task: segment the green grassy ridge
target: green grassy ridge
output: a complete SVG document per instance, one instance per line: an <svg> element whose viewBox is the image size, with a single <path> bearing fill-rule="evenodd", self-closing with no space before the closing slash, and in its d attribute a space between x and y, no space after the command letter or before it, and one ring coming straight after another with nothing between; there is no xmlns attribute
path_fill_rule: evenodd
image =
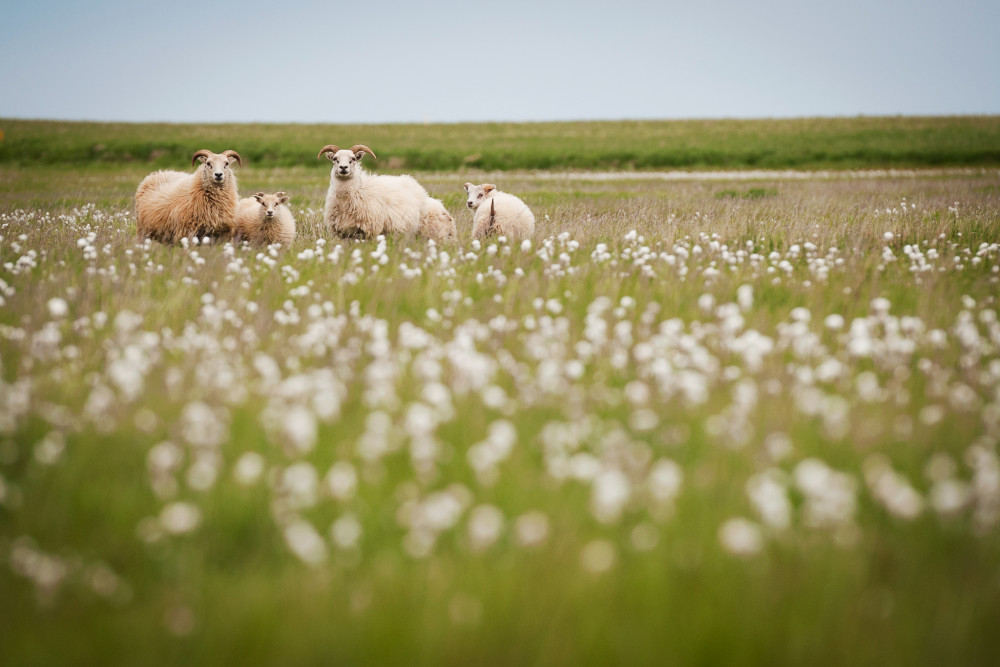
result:
<svg viewBox="0 0 1000 667"><path fill-rule="evenodd" d="M132 162L175 168L187 163L194 150L235 148L248 163L278 167L315 163L317 150L327 143L370 145L382 158L370 161L372 166L384 169L447 170L568 169L761 168L837 169L893 167L1000 166L1000 116L959 116L955 117L878 117L730 120L624 121L362 125L110 123L1 119L0 164L25 166L49 164L116 164Z"/></svg>

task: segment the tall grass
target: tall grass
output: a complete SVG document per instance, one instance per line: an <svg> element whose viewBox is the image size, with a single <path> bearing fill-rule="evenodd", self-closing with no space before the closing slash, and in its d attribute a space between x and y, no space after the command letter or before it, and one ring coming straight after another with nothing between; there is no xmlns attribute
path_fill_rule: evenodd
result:
<svg viewBox="0 0 1000 667"><path fill-rule="evenodd" d="M330 239L320 220L328 166L271 167L262 158L238 173L242 190L288 190L301 234L287 250L220 246L165 247L135 240L130 196L149 164L0 168L0 664L820 664L993 664L998 646L1000 529L1000 331L996 315L1000 268L1000 190L992 173L716 181L542 179L525 172L504 173L501 185L531 204L539 223L531 243L473 242L460 180L448 174L419 175L459 220L460 241L436 246L412 238L361 242Z"/></svg>
<svg viewBox="0 0 1000 667"><path fill-rule="evenodd" d="M251 162L271 166L311 165L319 148L328 143L370 145L381 158L373 163L383 169L434 170L740 168L836 168L958 166L1000 165L1000 116L966 117L874 117L777 120L637 121L423 125L193 125L59 122L0 119L5 138L0 143L0 164L80 164L138 162L157 166L183 164L197 148L235 148Z"/></svg>

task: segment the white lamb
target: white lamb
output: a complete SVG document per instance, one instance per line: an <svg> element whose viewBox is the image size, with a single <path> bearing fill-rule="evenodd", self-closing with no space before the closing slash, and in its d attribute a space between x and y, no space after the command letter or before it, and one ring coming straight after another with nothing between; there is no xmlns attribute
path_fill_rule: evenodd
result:
<svg viewBox="0 0 1000 667"><path fill-rule="evenodd" d="M239 199L234 227L234 240L238 243L245 240L252 244L261 246L279 243L284 247L289 246L295 238L296 226L294 218L287 205L289 198L284 191L273 194L257 193L251 197Z"/></svg>
<svg viewBox="0 0 1000 667"><path fill-rule="evenodd" d="M431 198L425 189L410 175L394 176L370 174L360 167L365 152L375 157L371 149L363 145L358 145L342 150L335 145L326 145L316 157L327 156L333 164L330 181L325 203L324 219L331 232L344 237L359 237L371 238L383 234L419 235L436 240L453 239L457 237L455 222L440 200Z"/></svg>
<svg viewBox="0 0 1000 667"><path fill-rule="evenodd" d="M164 169L150 174L140 183L135 196L138 234L167 244L178 243L182 238L197 237L227 238L232 232L238 198L236 177L230 167L234 161L242 166L241 158L236 151L227 150L220 154L202 149L193 154L192 165L201 160L203 164L192 174Z"/></svg>
<svg viewBox="0 0 1000 667"><path fill-rule="evenodd" d="M516 196L498 190L494 184L475 185L468 182L463 185L467 194L467 206L474 211L473 226L473 238L478 239L492 234L521 239L529 237L534 232L535 221L533 213L527 205Z"/></svg>

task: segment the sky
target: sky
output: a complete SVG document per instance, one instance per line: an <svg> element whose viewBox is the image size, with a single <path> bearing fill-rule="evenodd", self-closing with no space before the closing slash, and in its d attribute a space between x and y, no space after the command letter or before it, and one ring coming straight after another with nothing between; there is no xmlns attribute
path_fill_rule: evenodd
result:
<svg viewBox="0 0 1000 667"><path fill-rule="evenodd" d="M111 121L348 123L808 117L815 116L1000 114L1000 3L995 0L743 0L640 1L636 0L496 2L338 0L266 2L108 0L95 2L39 0L4 3L0 48L0 117Z"/></svg>

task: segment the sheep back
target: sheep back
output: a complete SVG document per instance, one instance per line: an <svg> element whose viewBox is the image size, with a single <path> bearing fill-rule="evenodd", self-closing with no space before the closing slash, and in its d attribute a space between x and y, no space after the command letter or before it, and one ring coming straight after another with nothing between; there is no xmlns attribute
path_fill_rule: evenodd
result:
<svg viewBox="0 0 1000 667"><path fill-rule="evenodd" d="M515 238L523 239L531 236L534 230L535 222L534 216L529 207L517 197L511 194L494 190L478 207L474 215L473 230L473 238L477 239L492 234L505 236L510 239ZM491 217L495 209L495 216L491 224Z"/></svg>
<svg viewBox="0 0 1000 667"><path fill-rule="evenodd" d="M437 240L453 240L457 238L457 230L455 221L440 200L427 197L425 210L421 220L420 235L426 238Z"/></svg>
<svg viewBox="0 0 1000 667"><path fill-rule="evenodd" d="M324 217L331 232L347 237L360 236L371 238L383 234L397 234L412 235L419 232L424 203L428 196L423 187L411 176L386 176L365 174L363 178L354 178L361 183L332 183L327 196Z"/></svg>

